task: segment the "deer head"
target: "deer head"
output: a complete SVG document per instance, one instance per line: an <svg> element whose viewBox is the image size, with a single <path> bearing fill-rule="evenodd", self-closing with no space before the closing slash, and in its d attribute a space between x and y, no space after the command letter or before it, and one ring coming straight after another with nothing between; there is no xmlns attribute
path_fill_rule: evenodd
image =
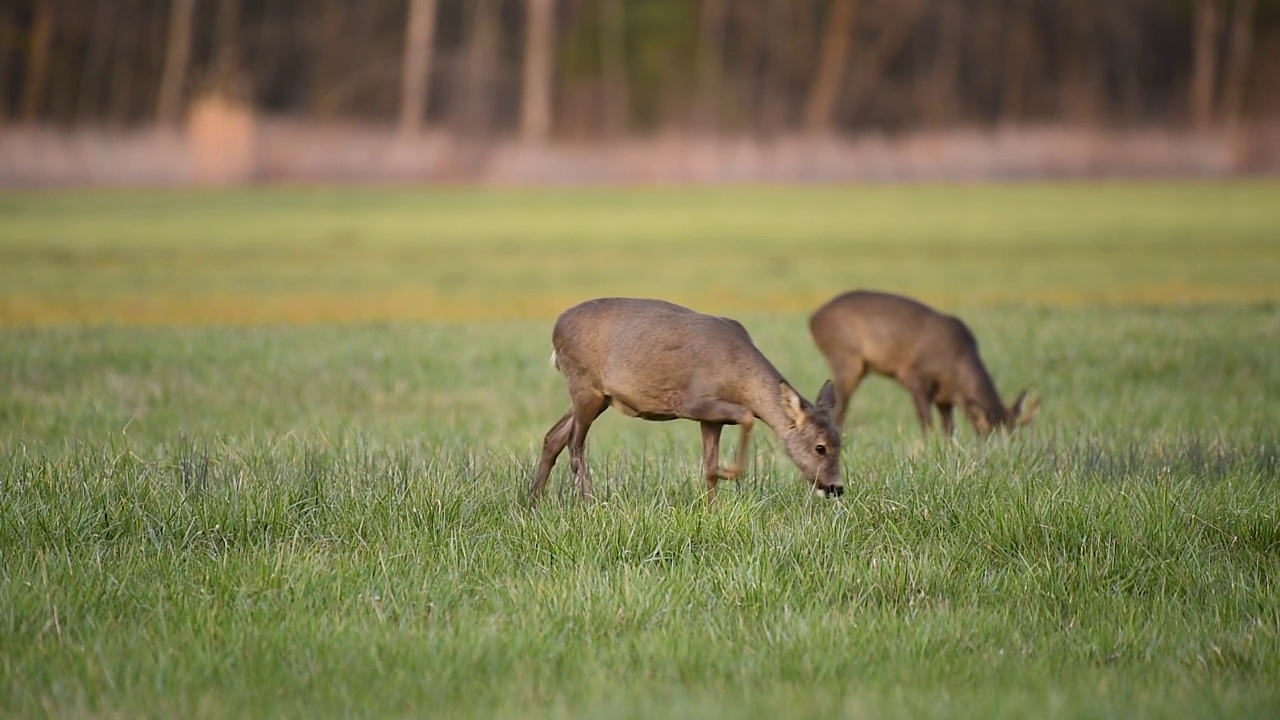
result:
<svg viewBox="0 0 1280 720"><path fill-rule="evenodd" d="M969 403L966 410L979 436L985 436L997 429L1008 432L1031 423L1039 406L1039 398L1033 398L1028 401L1026 389L1019 393L1013 404L1008 407L999 407L994 411L989 410L976 403Z"/></svg>
<svg viewBox="0 0 1280 720"><path fill-rule="evenodd" d="M816 404L809 403L784 382L780 386L784 410L790 424L780 434L784 441L787 452L817 492L827 497L840 497L844 491L839 462L841 442L840 434L835 427L832 416L836 403L835 391L831 381L827 381L820 390Z"/></svg>

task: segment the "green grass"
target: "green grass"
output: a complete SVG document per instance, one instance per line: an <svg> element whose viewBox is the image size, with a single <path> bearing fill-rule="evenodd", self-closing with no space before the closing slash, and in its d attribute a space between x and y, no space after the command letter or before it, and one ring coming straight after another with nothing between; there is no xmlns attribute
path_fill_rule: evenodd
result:
<svg viewBox="0 0 1280 720"><path fill-rule="evenodd" d="M0 713L6 717L945 717L1276 717L1280 708L1280 342L1280 307L1258 277L1277 260L1271 185L918 189L940 217L875 215L867 224L901 241L870 257L911 288L931 280L962 309L1005 396L1027 386L1044 401L1034 426L1007 438L921 441L907 394L886 380L870 379L855 398L844 460L848 493L838 502L812 497L768 430L756 433L751 469L707 510L700 495L698 430L691 422L646 423L606 413L593 429L588 454L601 500L590 507L575 498L564 461L537 513L522 504L543 434L567 405L562 380L548 365L550 322L544 318L445 323L399 322L136 327L160 318L113 315L112 292L217 298L202 288L239 283L266 298L289 272L340 298L361 294L359 254L314 257L299 229L349 207L376 268L435 287L440 269L395 266L387 247L418 248L406 223L416 202L445 214L482 209L474 224L452 215L455 230L480 245L504 227L518 248L540 244L566 268L567 288L532 273L509 292L593 294L608 284L574 248L618 211L637 213L673 249L707 202L708 240L691 233L678 249L707 274L769 264L763 245L724 248L738 221L726 198L752 197L781 216L760 228L807 248L845 220L784 220L796 208L882 207L907 207L914 189L563 193L272 190L266 193L1 196L0 250L49 273L19 291L58 306L62 292L103 299L104 315L33 327L11 310L0 338ZM745 306L736 313L785 375L811 396L826 375L800 313ZM1158 285L1187 282L1191 298L1258 283L1229 302L1142 306L1102 302L1127 297L1122 272ZM687 291L688 267L663 276L660 254L632 251L613 277L623 290ZM1041 279L1084 305L1062 306L1017 273L1063 261L1071 229L1082 231L1080 264ZM1024 195L1047 207L1055 191L1073 212L1061 229L991 201ZM474 259L460 294L504 289L494 269ZM129 283L83 259L135 251ZM1135 244L1112 250L1101 239L1129 216ZM207 248L175 233L181 215L218 241ZM952 225L959 258L929 250L932 226L942 239ZM57 271L31 248L61 248L75 257ZM183 277L139 271L201 256ZM805 268L834 285L841 269L805 257ZM1007 278L1026 301L991 304ZM1006 262L987 251L1003 242L1022 248ZM963 218L983 215L989 231L968 233ZM1221 228L1223 250L1209 254L1208 228ZM631 247L620 231L591 247ZM747 274L783 294L790 281ZM662 221L654 205L688 210ZM567 228L557 204L586 224ZM1091 263L1115 274L1096 278L1082 268ZM6 281L22 273L0 262Z"/></svg>
<svg viewBox="0 0 1280 720"><path fill-rule="evenodd" d="M714 311L808 311L835 293L857 286L889 287L945 305L1027 303L1058 305L1280 300L1279 185L1273 181L1229 184L954 186L607 190L278 189L220 193L29 193L0 195L0 324L119 322L157 324L403 319L459 320L551 317L577 300L608 294L664 297Z"/></svg>

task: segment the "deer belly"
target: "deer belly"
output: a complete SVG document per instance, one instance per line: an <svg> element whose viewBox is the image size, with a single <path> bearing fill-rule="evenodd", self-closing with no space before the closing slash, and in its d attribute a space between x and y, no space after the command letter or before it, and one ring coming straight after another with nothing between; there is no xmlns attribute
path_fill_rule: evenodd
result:
<svg viewBox="0 0 1280 720"><path fill-rule="evenodd" d="M677 419L676 415L668 413L656 412L641 410L635 408L618 399L617 397L611 397L610 401L613 408L624 415L650 421L665 421Z"/></svg>

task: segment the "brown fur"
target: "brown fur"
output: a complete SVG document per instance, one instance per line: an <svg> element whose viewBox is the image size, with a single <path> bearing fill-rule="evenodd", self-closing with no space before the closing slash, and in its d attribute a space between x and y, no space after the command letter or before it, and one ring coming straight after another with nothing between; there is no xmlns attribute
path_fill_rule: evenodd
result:
<svg viewBox="0 0 1280 720"><path fill-rule="evenodd" d="M1010 429L1030 423L1039 402L1033 400L1024 410L1025 390L1010 407L1004 406L980 357L976 340L964 322L906 297L870 291L853 291L836 297L817 310L810 319L811 335L831 367L836 387L836 426L843 428L850 398L869 372L896 379L912 396L923 432L927 432L931 424L931 404L938 407L946 435L954 432L952 410L959 405L981 437L996 428Z"/></svg>
<svg viewBox="0 0 1280 720"><path fill-rule="evenodd" d="M714 498L718 480L737 478L746 460L749 433L758 417L783 440L788 453L816 489L832 496L843 492L839 465L840 437L829 416L835 401L832 383L825 384L816 406L803 399L754 345L745 327L732 319L706 315L661 300L605 298L585 302L562 313L553 330L553 364L565 376L572 407L547 433L531 493L534 503L540 496L559 454L568 445L574 474L584 496L591 496L591 484L584 456L586 435L593 421L610 406L631 417L655 421L690 419L701 423L708 502ZM719 441L724 425L742 425L742 437L735 463L726 469L719 468Z"/></svg>

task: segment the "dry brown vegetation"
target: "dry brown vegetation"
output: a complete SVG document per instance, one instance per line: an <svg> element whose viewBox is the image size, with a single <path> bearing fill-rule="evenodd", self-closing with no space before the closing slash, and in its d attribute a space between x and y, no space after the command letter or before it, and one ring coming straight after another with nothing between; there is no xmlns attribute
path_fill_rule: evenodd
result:
<svg viewBox="0 0 1280 720"><path fill-rule="evenodd" d="M196 104L187 135L161 130L63 132L14 129L0 132L0 186L20 186L228 184L234 182L334 183L473 182L502 185L780 183L954 181L1115 178L1216 178L1280 172L1280 127L1258 126L1223 135L1161 130L1112 131L1058 127L923 131L898 135L871 134L815 139L797 135L765 141L747 136L699 136L677 133L613 141L542 146L515 141L478 144L441 132L406 137L387 128L353 123L316 125L280 119L254 120L243 107L218 103Z"/></svg>

